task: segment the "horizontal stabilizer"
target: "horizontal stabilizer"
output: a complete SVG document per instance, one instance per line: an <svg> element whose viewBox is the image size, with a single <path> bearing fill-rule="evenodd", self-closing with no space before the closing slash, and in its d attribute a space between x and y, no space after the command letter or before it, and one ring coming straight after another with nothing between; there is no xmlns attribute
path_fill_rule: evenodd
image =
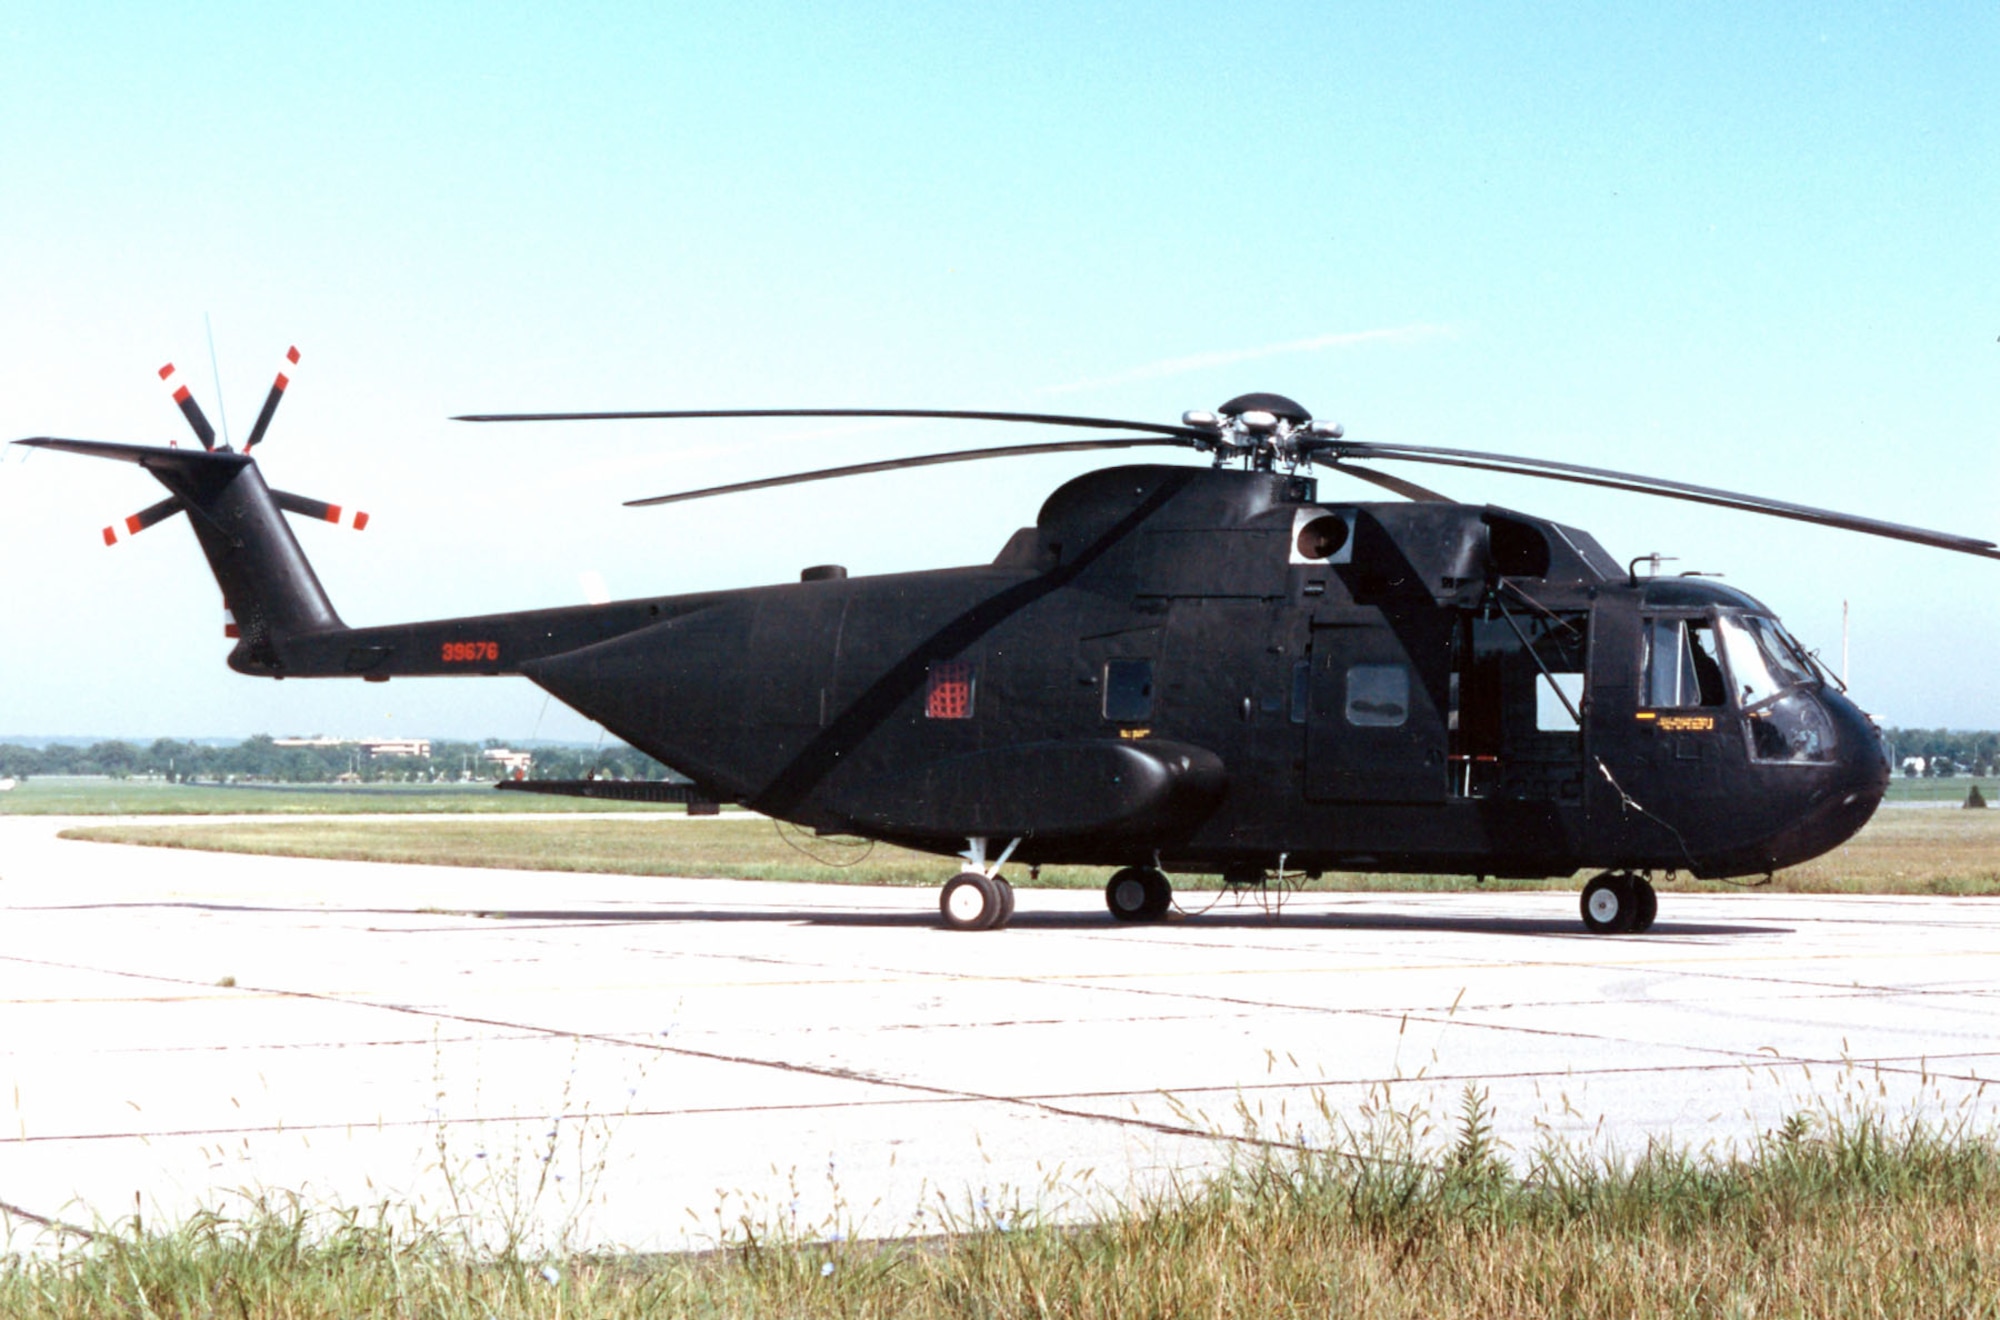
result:
<svg viewBox="0 0 2000 1320"><path fill-rule="evenodd" d="M151 469L188 471L221 466L241 467L252 461L242 454L53 437L32 437L15 441L16 444L134 463Z"/></svg>

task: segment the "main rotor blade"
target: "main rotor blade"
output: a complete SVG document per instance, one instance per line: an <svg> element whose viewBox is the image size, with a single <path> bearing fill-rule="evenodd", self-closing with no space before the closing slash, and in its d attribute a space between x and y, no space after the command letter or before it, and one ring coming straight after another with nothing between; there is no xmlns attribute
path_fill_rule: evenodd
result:
<svg viewBox="0 0 2000 1320"><path fill-rule="evenodd" d="M1658 496L1784 518L1915 543L2000 560L2000 547L1993 541L1925 529L1768 498L1641 475L1534 458L1437 447L1342 441L1320 447L1340 460L1349 456L1418 462L1542 478Z"/></svg>
<svg viewBox="0 0 2000 1320"><path fill-rule="evenodd" d="M978 420L1143 432L1192 439L1207 438L1216 433L1185 426L1066 415L985 411L901 409L756 409L750 410L644 411L618 412L572 412L521 414L488 414L455 416L451 420L474 422L520 422L748 418L913 418Z"/></svg>
<svg viewBox="0 0 2000 1320"><path fill-rule="evenodd" d="M1452 503L1450 498L1420 485L1388 474L1361 467L1342 461L1336 461L1332 466L1335 471L1368 482L1417 502L1429 502Z"/></svg>
<svg viewBox="0 0 2000 1320"><path fill-rule="evenodd" d="M654 506L714 496L850 476L935 465L1005 457L1153 446L1174 446L1182 441L1149 437L1124 437L1114 439L1069 441L957 451L844 466L627 501L627 507Z"/></svg>

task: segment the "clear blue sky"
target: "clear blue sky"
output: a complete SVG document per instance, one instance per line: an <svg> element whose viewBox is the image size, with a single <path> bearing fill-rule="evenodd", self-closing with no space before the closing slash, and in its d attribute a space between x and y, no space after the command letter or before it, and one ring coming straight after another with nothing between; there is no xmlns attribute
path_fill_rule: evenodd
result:
<svg viewBox="0 0 2000 1320"><path fill-rule="evenodd" d="M342 615L352 624L575 602L590 570L626 596L785 580L818 561L874 572L986 561L1082 458L949 468L664 509L623 510L623 498L836 462L1027 438L983 427L622 426L479 429L444 421L453 412L500 409L826 405L1049 409L1168 419L1250 388L1284 391L1363 438L1522 452L1655 473L1993 537L2000 524L2000 8L1955 6L1463 6L776 6L197 7L8 5L0 16L0 432L154 441L185 437L152 371L172 358L216 409L202 318L212 317L229 422L241 437L288 342L306 357L264 457L273 484L371 510L368 532L299 531ZM0 733L148 735L303 733L592 737L522 680L269 684L226 671L217 592L185 528L174 523L107 551L97 529L159 495L131 468L12 450L0 463ZM1588 527L1620 558L1660 549L1759 595L1831 656L1850 600L1857 695L1888 723L2000 726L2000 564L1656 500L1435 470L1419 481Z"/></svg>

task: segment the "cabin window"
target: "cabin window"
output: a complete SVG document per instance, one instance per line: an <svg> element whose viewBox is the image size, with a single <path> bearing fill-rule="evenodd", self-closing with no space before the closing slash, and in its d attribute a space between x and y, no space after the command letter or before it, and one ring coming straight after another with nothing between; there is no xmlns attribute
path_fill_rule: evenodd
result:
<svg viewBox="0 0 2000 1320"><path fill-rule="evenodd" d="M1153 706L1153 662L1149 659L1115 659L1106 661L1103 688L1103 714L1105 719L1118 722L1144 721L1151 717Z"/></svg>
<svg viewBox="0 0 2000 1320"><path fill-rule="evenodd" d="M1644 704L1651 708L1722 706L1725 701L1725 687L1712 626L1706 619L1652 618L1644 622Z"/></svg>
<svg viewBox="0 0 2000 1320"><path fill-rule="evenodd" d="M1541 732L1577 732L1580 728L1578 717L1582 709L1585 683L1583 674L1575 672L1554 672L1536 675L1536 729Z"/></svg>
<svg viewBox="0 0 2000 1320"><path fill-rule="evenodd" d="M973 664L967 660L933 662L929 667L925 716L932 719L969 719L973 715L976 677Z"/></svg>
<svg viewBox="0 0 2000 1320"><path fill-rule="evenodd" d="M1347 672L1345 711L1348 724L1360 727L1393 727L1403 725L1408 718L1410 699L1409 671L1405 666L1390 664L1352 665Z"/></svg>

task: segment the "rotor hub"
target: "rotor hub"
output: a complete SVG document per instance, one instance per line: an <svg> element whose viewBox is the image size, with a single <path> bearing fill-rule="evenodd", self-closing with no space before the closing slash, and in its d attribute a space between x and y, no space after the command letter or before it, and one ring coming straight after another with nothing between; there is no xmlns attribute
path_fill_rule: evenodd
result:
<svg viewBox="0 0 2000 1320"><path fill-rule="evenodd" d="M1208 434L1196 447L1213 454L1216 467L1238 458L1257 471L1272 471L1281 467L1288 473L1313 462L1314 452L1341 438L1345 430L1337 423L1315 422L1308 411L1294 400L1278 394L1258 392L1236 396L1213 411L1195 410L1183 414L1182 425Z"/></svg>

